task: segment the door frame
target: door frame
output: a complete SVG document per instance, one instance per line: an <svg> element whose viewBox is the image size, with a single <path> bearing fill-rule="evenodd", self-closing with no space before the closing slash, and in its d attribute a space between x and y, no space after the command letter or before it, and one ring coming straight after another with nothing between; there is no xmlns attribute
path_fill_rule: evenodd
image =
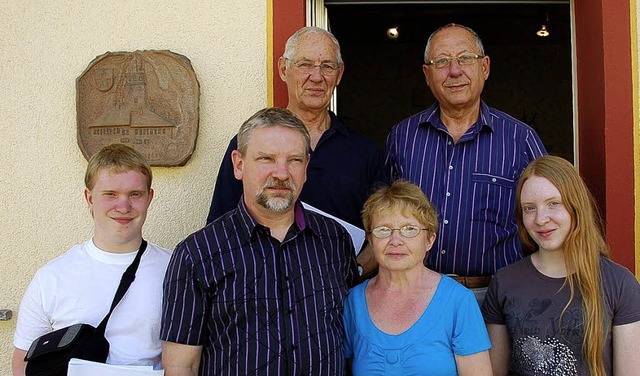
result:
<svg viewBox="0 0 640 376"><path fill-rule="evenodd" d="M638 149L640 134L638 119L638 45L636 15L637 0L608 1L604 0L571 0L573 65L576 164L595 198L603 218L606 237L614 260L635 272L640 270L640 215L636 215L638 204L635 197L640 200L640 191L636 192L636 181L640 181L640 174L635 167L640 156ZM307 25L327 26L323 0L269 0L269 23L273 30L269 34L269 50L273 51L268 68L277 75L277 59L282 55L286 39L300 27ZM287 103L286 86L277 77L269 83L269 104L284 107ZM316 24L324 19L324 25Z"/></svg>

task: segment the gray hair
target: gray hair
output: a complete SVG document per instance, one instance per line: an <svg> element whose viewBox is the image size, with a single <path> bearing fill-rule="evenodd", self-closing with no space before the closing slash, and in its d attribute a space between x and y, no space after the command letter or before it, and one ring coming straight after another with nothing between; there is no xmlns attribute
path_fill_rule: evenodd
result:
<svg viewBox="0 0 640 376"><path fill-rule="evenodd" d="M254 129L259 128L267 128L275 126L281 126L298 132L304 137L305 150L308 155L310 151L310 136L303 122L292 112L284 108L269 107L258 111L242 124L237 135L238 146L238 150L243 156L246 152L251 135Z"/></svg>
<svg viewBox="0 0 640 376"><path fill-rule="evenodd" d="M481 40L477 33L469 27L463 25L452 23L443 26L439 28L432 33L428 39L425 50L424 55L424 61L427 65L429 61L429 54L432 40L436 34L445 29L452 27L457 27L463 29L467 31L471 34L480 53L480 55L485 55L484 48Z"/></svg>
<svg viewBox="0 0 640 376"><path fill-rule="evenodd" d="M309 34L319 34L327 36L332 42L334 46L336 53L336 58L338 65L342 65L343 63L341 52L340 45L338 41L332 33L326 30L317 27L311 26L313 27L304 27L300 29L290 36L286 43L284 52L283 56L286 60L287 69L290 65L291 60L295 54L299 38L302 36Z"/></svg>

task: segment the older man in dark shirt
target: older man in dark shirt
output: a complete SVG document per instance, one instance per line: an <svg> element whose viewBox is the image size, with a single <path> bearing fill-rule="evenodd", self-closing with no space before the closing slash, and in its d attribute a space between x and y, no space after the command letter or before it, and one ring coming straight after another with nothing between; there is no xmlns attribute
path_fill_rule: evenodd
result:
<svg viewBox="0 0 640 376"><path fill-rule="evenodd" d="M232 152L234 176L242 181L243 194L236 207L180 243L173 254L165 278L161 338L163 342L163 364L166 376L189 375L337 375L345 372L342 319L343 300L356 278L356 259L351 239L343 227L331 219L304 209L298 200L306 175L309 160L310 138L304 124L287 109L269 108L260 111L244 123L238 134L238 149Z"/></svg>
<svg viewBox="0 0 640 376"><path fill-rule="evenodd" d="M287 42L284 54L279 60L279 73L282 80L286 82L288 90L288 108L303 121L311 136L311 158L307 172L307 181L300 195L302 201L357 226L362 227L360 216L362 205L377 182L388 182L383 152L366 136L344 125L337 116L328 110L332 94L341 80L344 69L339 43L331 33L317 27L305 27L293 34ZM234 177L230 154L237 148L237 139L233 138L227 150L218 174L207 222L211 222L236 206L242 191L242 184Z"/></svg>

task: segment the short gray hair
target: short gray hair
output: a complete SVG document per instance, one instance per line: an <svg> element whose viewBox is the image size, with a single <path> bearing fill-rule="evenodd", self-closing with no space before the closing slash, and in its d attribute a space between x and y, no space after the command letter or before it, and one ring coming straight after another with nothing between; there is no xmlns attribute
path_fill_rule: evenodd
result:
<svg viewBox="0 0 640 376"><path fill-rule="evenodd" d="M259 128L266 128L276 126L281 126L298 132L304 137L305 149L307 155L310 151L310 136L303 122L292 112L284 108L270 107L258 111L242 124L237 135L238 146L238 150L243 156L246 152L251 135L254 129Z"/></svg>
<svg viewBox="0 0 640 376"><path fill-rule="evenodd" d="M310 26L312 27L304 27L298 30L292 35L288 39L285 46L285 50L283 56L286 60L286 64L287 68L290 66L290 62L295 54L299 38L302 36L309 34L319 34L327 36L332 42L334 46L336 53L336 58L338 65L342 65L343 63L341 52L340 45L338 41L334 35L330 32L326 30L322 29L318 27Z"/></svg>
<svg viewBox="0 0 640 376"><path fill-rule="evenodd" d="M425 64L429 64L429 54L432 40L436 34L445 29L452 27L457 27L465 30L469 32L472 36L481 55L485 56L484 48L481 40L477 33L469 27L462 25L453 23L449 23L449 24L442 26L433 32L428 39L425 50L424 55L424 60Z"/></svg>

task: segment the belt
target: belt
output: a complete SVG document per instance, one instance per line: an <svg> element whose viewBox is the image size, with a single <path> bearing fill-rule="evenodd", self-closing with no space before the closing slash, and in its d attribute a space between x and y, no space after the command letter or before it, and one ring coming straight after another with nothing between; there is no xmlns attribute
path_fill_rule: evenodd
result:
<svg viewBox="0 0 640 376"><path fill-rule="evenodd" d="M450 275L450 277L460 283L466 287L471 289L474 288L483 288L488 286L492 278L491 276L464 276Z"/></svg>

